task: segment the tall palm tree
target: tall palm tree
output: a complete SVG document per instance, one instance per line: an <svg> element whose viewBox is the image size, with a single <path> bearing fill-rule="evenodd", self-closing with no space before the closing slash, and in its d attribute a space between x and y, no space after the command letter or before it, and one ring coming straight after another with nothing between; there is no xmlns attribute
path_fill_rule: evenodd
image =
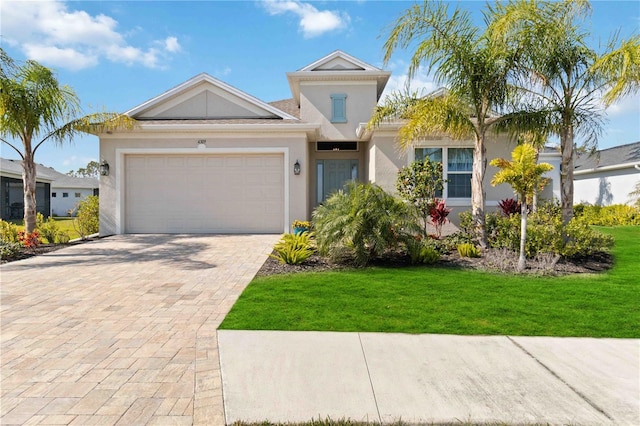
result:
<svg viewBox="0 0 640 426"><path fill-rule="evenodd" d="M0 140L18 152L22 160L24 196L24 216L25 230L28 234L34 231L36 224L36 166L34 157L39 147L49 139L60 145L71 140L81 133L113 130L119 128L130 128L135 124L133 119L116 113L102 112L82 116L78 97L70 87L60 85L53 71L32 60L27 61L21 65L17 64L0 47ZM13 139L21 141L21 148Z"/></svg>
<svg viewBox="0 0 640 426"><path fill-rule="evenodd" d="M526 266L525 248L526 246L526 232L528 207L532 202L534 194L543 184L542 175L548 171L552 170L553 166L547 163L538 163L535 146L525 143L517 146L513 151L511 161L502 158L498 158L491 161L490 164L501 169L494 176L491 182L493 186L504 183L509 184L518 195L521 205L521 229L520 250L517 271L523 271Z"/></svg>
<svg viewBox="0 0 640 426"><path fill-rule="evenodd" d="M474 138L474 150L471 187L472 193L472 212L476 233L481 246L486 247L487 241L485 226L485 197L483 185L487 162L485 141L488 133L500 123L504 129L516 113L503 114L512 90L509 84L509 78L521 53L517 46L490 37L474 25L468 12L457 8L450 14L446 4L426 1L421 5L417 4L408 9L394 24L384 45L385 52L384 60L387 64L396 50L416 44L407 75L412 78L421 66L425 66L428 73L433 70L437 83L446 87L447 91L438 96L422 97L408 91L392 94L376 110L369 123L369 128L375 128L388 120L401 119L404 123L398 133L398 144L406 149L418 140L434 134L444 134L454 139ZM487 21L491 19L491 15L486 15Z"/></svg>
<svg viewBox="0 0 640 426"><path fill-rule="evenodd" d="M489 28L489 37L507 43L514 43L524 48L519 63L519 77L518 82L524 97L542 113L546 114L546 130L559 136L561 152L561 198L563 222L567 224L573 215L573 168L574 151L577 138L585 148L595 150L605 117L604 109L623 96L637 92L640 87L640 34L619 43L614 36L601 53L587 46L588 32L581 27L582 19L591 12L588 0L566 0L559 2L549 2L533 0L512 0L506 3L497 2L493 10L494 17Z"/></svg>

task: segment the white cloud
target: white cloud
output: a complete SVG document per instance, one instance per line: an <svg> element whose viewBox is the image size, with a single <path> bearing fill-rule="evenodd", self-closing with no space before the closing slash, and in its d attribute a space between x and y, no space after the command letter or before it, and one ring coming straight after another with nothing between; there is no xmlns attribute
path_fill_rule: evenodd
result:
<svg viewBox="0 0 640 426"><path fill-rule="evenodd" d="M408 65L402 61L398 61L390 64L387 68L394 71L387 84L381 98L382 100L389 94L396 91L404 91L408 80ZM434 81L434 79L425 73L419 70L410 82L410 89L412 92L416 91L421 94L428 94L438 89L439 88Z"/></svg>
<svg viewBox="0 0 640 426"><path fill-rule="evenodd" d="M13 46L18 46L29 58L54 66L75 70L96 66L101 58L129 65L140 65L151 68L157 68L173 53L178 52L181 48L177 38L172 36L153 42L154 47L137 47L130 44L126 39L140 29L133 29L126 33L117 31L118 21L103 14L93 16L82 10L69 10L66 2L59 0L47 1L6 1L3 5L2 34L5 41Z"/></svg>
<svg viewBox="0 0 640 426"><path fill-rule="evenodd" d="M167 51L173 53L178 52L181 50L181 46L178 41L179 40L175 37L171 36L172 37L167 37L164 42L165 48Z"/></svg>
<svg viewBox="0 0 640 426"><path fill-rule="evenodd" d="M318 36L330 31L339 30L347 27L350 22L350 18L348 14L344 12L327 10L321 11L309 3L304 3L297 0L267 0L262 3L269 14L274 15L279 15L287 13L291 13L295 15L300 19L299 24L302 33L305 38L310 38Z"/></svg>
<svg viewBox="0 0 640 426"><path fill-rule="evenodd" d="M624 115L629 114L634 114L637 118L640 114L640 95L636 94L637 95L629 96L623 98L618 101L610 106L606 111L609 117L615 117Z"/></svg>

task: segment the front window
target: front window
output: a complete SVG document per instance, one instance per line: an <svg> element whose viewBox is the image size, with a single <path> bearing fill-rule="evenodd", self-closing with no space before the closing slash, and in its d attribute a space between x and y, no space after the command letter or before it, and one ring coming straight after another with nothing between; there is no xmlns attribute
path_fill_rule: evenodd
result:
<svg viewBox="0 0 640 426"><path fill-rule="evenodd" d="M426 157L433 161L442 163L443 167L444 189L436 194L437 197L448 198L471 198L471 181L473 162L473 148L421 147L415 149L415 160L423 161Z"/></svg>

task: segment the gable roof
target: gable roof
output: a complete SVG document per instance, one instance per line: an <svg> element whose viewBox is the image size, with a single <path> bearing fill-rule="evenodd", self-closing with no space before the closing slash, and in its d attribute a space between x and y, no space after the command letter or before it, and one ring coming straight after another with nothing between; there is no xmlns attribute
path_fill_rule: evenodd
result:
<svg viewBox="0 0 640 426"><path fill-rule="evenodd" d="M636 165L640 165L640 142L636 142L630 144L622 145L597 151L591 155L586 154L578 155L575 160L574 169L576 172L583 171L614 167L626 168L627 167L632 167Z"/></svg>
<svg viewBox="0 0 640 426"><path fill-rule="evenodd" d="M264 119L297 120L293 116L205 73L201 73L181 84L129 110L125 114L139 120L178 119Z"/></svg>
<svg viewBox="0 0 640 426"><path fill-rule="evenodd" d="M376 82L377 94L377 99L379 99L390 77L391 72L382 70L358 59L340 50L337 50L294 72L287 73L287 77L296 105L299 106L300 102L300 83L303 81L357 81L368 80Z"/></svg>

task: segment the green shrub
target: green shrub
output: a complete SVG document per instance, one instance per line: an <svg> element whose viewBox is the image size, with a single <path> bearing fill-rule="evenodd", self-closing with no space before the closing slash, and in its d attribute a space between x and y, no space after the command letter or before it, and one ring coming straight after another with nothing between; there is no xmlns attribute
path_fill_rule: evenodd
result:
<svg viewBox="0 0 640 426"><path fill-rule="evenodd" d="M46 239L48 243L53 244L58 242L58 235L60 232L58 224L51 216L45 221L43 216L41 213L37 213L36 226L41 236Z"/></svg>
<svg viewBox="0 0 640 426"><path fill-rule="evenodd" d="M431 239L424 240L413 238L409 238L406 243L407 253L410 258L411 264L436 264L440 259L440 254L437 250L434 243L430 243L430 241L436 241Z"/></svg>
<svg viewBox="0 0 640 426"><path fill-rule="evenodd" d="M574 206L574 216L579 217L586 221L589 225L606 226L631 225L640 225L640 207L621 204L606 206L598 206L579 204Z"/></svg>
<svg viewBox="0 0 640 426"><path fill-rule="evenodd" d="M305 231L297 234L284 234L280 241L274 246L275 255L269 255L277 260L282 264L286 264L297 265L302 263L306 260L313 254L314 250L312 246L310 233Z"/></svg>
<svg viewBox="0 0 640 426"><path fill-rule="evenodd" d="M385 192L382 188L374 184L362 184L355 182L348 182L344 189L333 194L313 212L313 225L320 254L330 256L335 259L339 256L348 255L357 266L364 266L377 256L381 256L420 230L415 213L407 204Z"/></svg>
<svg viewBox="0 0 640 426"><path fill-rule="evenodd" d="M89 235L99 232L99 200L97 196L88 196L78 204L76 219L74 221L74 227L80 236L84 238Z"/></svg>
<svg viewBox="0 0 640 426"><path fill-rule="evenodd" d="M58 244L67 244L70 240L71 239L69 233L66 231L61 230L57 233L55 243Z"/></svg>
<svg viewBox="0 0 640 426"><path fill-rule="evenodd" d="M0 220L0 241L9 243L10 242L18 242L18 229L17 225L13 224L13 223L2 220Z"/></svg>
<svg viewBox="0 0 640 426"><path fill-rule="evenodd" d="M17 254L21 252L23 246L20 242L10 241L0 240L0 259L8 259L13 257Z"/></svg>
<svg viewBox="0 0 640 426"><path fill-rule="evenodd" d="M613 247L614 243L614 238L610 235L601 233L593 229L588 222L580 218L574 218L567 224L566 231L568 238L568 242L562 245L558 253L564 257L587 256L599 252L607 251Z"/></svg>
<svg viewBox="0 0 640 426"><path fill-rule="evenodd" d="M475 245L468 243L464 243L459 245L458 244L457 250L461 257L465 257L474 258L480 257L480 249L475 246Z"/></svg>

